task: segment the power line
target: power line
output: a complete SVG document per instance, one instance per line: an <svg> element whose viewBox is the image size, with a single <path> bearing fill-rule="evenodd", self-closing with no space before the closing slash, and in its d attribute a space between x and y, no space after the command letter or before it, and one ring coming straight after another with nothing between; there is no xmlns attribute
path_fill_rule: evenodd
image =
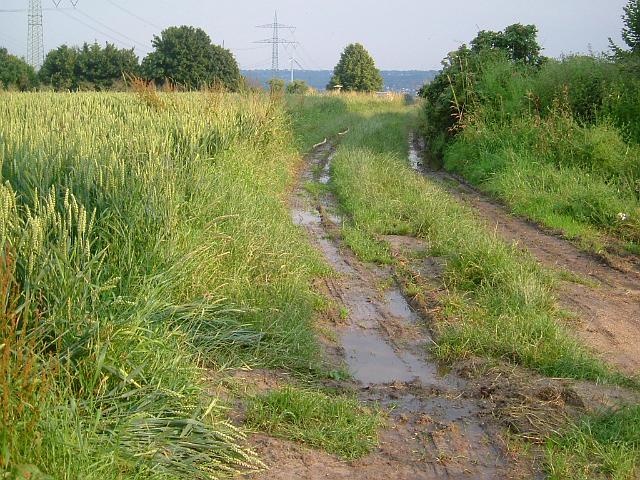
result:
<svg viewBox="0 0 640 480"><path fill-rule="evenodd" d="M76 9L77 12L86 18L95 23L121 37L137 45L145 51L145 53L149 53L147 46L128 36L114 29L97 19L96 19L79 9Z"/></svg>
<svg viewBox="0 0 640 480"><path fill-rule="evenodd" d="M107 0L108 2L120 10L135 18L149 26L162 31L163 27L157 25L149 21L135 13L116 3L115 1L111 0Z"/></svg>
<svg viewBox="0 0 640 480"><path fill-rule="evenodd" d="M91 30L104 36L108 38L115 43L123 47L127 47L127 45L119 39L110 34L99 29L89 24L81 19L76 17L65 11L61 11L64 15L78 23L79 23Z"/></svg>
<svg viewBox="0 0 640 480"><path fill-rule="evenodd" d="M83 25L89 29L106 37L110 39L115 43L125 48L129 48L132 46L124 42L120 39L92 25L73 15L69 12L63 11L65 10L60 10L64 15L78 23ZM150 53L146 48L143 51L143 53ZM114 29L109 28L110 31ZM80 13L78 9L79 14Z"/></svg>
<svg viewBox="0 0 640 480"><path fill-rule="evenodd" d="M260 25L255 28L268 28L273 30L272 38L264 40L256 41L254 43L272 44L272 69L274 77L276 76L279 70L279 46L282 44L294 44L297 42L281 39L279 33L280 29L289 29L293 32L296 27L280 24L278 22L277 12L275 12L274 22L270 24Z"/></svg>

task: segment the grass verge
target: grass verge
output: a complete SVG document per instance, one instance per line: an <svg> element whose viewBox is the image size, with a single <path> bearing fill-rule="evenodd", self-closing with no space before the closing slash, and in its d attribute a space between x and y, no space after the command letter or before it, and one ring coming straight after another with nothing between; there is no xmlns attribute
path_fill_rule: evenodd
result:
<svg viewBox="0 0 640 480"><path fill-rule="evenodd" d="M618 411L590 416L561 435L553 437L547 444L547 467L551 478L559 480L569 479L580 480L600 479L629 480L637 478L640 467L640 406L622 408Z"/></svg>
<svg viewBox="0 0 640 480"><path fill-rule="evenodd" d="M246 422L249 428L262 431L274 436L303 443L316 448L320 448L349 460L365 456L377 443L377 430L381 423L381 418L379 413L361 406L356 399L341 396L336 397L317 392L290 387L255 396L249 400Z"/></svg>

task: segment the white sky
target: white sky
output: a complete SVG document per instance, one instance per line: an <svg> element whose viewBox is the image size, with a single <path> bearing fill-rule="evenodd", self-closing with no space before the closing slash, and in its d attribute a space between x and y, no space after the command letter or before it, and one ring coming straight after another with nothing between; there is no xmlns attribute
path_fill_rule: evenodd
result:
<svg viewBox="0 0 640 480"><path fill-rule="evenodd" d="M357 41L363 43L370 51L381 69L438 69L442 58L461 43L470 41L479 29L499 30L512 23L534 23L540 28L540 41L548 56L558 56L563 53L584 53L591 47L595 52L607 50L609 36L619 41L622 25L621 16L626 0L434 0L399 0L380 2L360 0L251 0L237 1L215 0L78 0L77 10L70 9L70 0L61 0L64 11L55 11L53 0L42 0L44 11L44 29L45 51L64 43L74 45L89 41L109 41L123 47L134 47L140 58L150 51L152 36L167 26L187 24L200 27L207 31L215 43L224 44L233 51L242 68L271 68L271 46L251 43L271 36L271 30L256 29L255 25L271 23L276 9L281 23L297 26L294 35L288 30L281 31L283 38L300 41L296 56L305 69L332 69L345 45ZM26 55L27 18L26 9L28 0L0 0L0 44L19 56ZM281 47L281 68L287 68L291 49ZM1 12L12 9L25 9L21 12Z"/></svg>

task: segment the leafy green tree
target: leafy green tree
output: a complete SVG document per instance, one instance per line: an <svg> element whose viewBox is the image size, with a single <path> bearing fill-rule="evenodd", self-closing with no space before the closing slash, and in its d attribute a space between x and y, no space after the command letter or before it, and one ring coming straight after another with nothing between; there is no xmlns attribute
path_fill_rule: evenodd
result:
<svg viewBox="0 0 640 480"><path fill-rule="evenodd" d="M27 90L33 88L37 85L35 70L22 59L8 53L5 48L0 48L0 85L4 88L16 88L20 90Z"/></svg>
<svg viewBox="0 0 640 480"><path fill-rule="evenodd" d="M90 45L85 43L78 53L75 69L76 76L80 85L84 85L91 89L100 90L107 90L113 87L116 82L122 78L123 74L137 74L139 70L138 58L132 49L119 49L112 44L107 43L104 49L97 42Z"/></svg>
<svg viewBox="0 0 640 480"><path fill-rule="evenodd" d="M220 84L232 91L237 91L242 83L240 71L236 61L230 51L212 44L210 37L201 29L188 26L166 28L159 36L155 36L153 41L154 51L144 58L142 65L142 72L145 77L158 83L162 83L168 80L190 89L195 89L216 84Z"/></svg>
<svg viewBox="0 0 640 480"><path fill-rule="evenodd" d="M624 13L623 17L624 27L622 33L623 40L631 50L632 52L636 53L640 52L640 0L630 0L624 8Z"/></svg>
<svg viewBox="0 0 640 480"><path fill-rule="evenodd" d="M288 84L286 90L288 94L294 94L303 95L308 92L310 88L306 81L302 80L295 80Z"/></svg>
<svg viewBox="0 0 640 480"><path fill-rule="evenodd" d="M38 74L40 79L43 84L52 86L57 91L77 89L78 84L78 80L76 76L76 68L78 53L78 49L62 45L56 49L49 51Z"/></svg>
<svg viewBox="0 0 640 480"><path fill-rule="evenodd" d="M48 53L39 74L41 81L57 90L75 90L79 89L102 90L111 89L122 77L124 73L137 74L139 70L138 58L132 49L119 49L112 44L107 43L103 49L98 43L89 44L85 43L82 48L70 47L64 45Z"/></svg>
<svg viewBox="0 0 640 480"><path fill-rule="evenodd" d="M542 61L541 52L541 48L537 40L537 35L538 31L536 25L530 25L514 24L506 28L502 32L484 31L480 31L477 36L471 43L471 48L476 53L492 49L502 51L508 55L509 59L515 62L522 62L529 65L539 65Z"/></svg>
<svg viewBox="0 0 640 480"><path fill-rule="evenodd" d="M624 8L622 37L629 50L625 50L614 43L610 37L609 40L610 46L613 53L613 59L620 61L636 73L640 72L640 0L629 0L627 4Z"/></svg>
<svg viewBox="0 0 640 480"><path fill-rule="evenodd" d="M334 88L340 84L345 91L354 91L369 92L382 90L383 84L383 80L379 70L376 68L374 60L362 44L356 43L347 46L342 54L339 62L336 66L330 82L327 86L328 91Z"/></svg>

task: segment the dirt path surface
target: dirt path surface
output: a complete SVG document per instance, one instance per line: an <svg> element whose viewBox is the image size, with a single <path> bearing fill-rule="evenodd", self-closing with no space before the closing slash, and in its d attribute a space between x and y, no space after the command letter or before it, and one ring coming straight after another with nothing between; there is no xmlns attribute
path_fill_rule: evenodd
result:
<svg viewBox="0 0 640 480"><path fill-rule="evenodd" d="M361 263L339 243L335 202L329 193L314 199L302 186L309 181L328 182L333 148L326 143L311 154L291 203L293 221L305 228L311 240L339 276L325 280L321 287L344 314L323 326L332 331L336 342L327 342L329 355L347 364L355 379L353 386L360 400L371 405L377 404L390 412L386 428L381 432L379 448L363 459L351 462L293 443L259 434L253 438L254 446L271 470L256 478L267 479L376 479L414 480L421 479L491 479L532 478L532 468L509 454L498 422L488 413L491 408L488 403L467 394L467 381L451 373L444 373L428 355L426 346L432 341L422 319L412 309L393 280L391 271Z"/></svg>
<svg viewBox="0 0 640 480"><path fill-rule="evenodd" d="M545 266L566 271L575 276L576 282L562 282L559 294L560 303L565 308L579 315L579 320L571 329L601 358L631 376L640 375L640 275L636 264L627 260L611 258L611 266L595 256L581 251L569 241L544 231L537 225L509 214L503 206L489 199L458 176L436 168L423 160L421 146L411 140L410 161L413 167L427 177L439 181L455 196L473 208L477 215L508 242L514 242L528 251Z"/></svg>

